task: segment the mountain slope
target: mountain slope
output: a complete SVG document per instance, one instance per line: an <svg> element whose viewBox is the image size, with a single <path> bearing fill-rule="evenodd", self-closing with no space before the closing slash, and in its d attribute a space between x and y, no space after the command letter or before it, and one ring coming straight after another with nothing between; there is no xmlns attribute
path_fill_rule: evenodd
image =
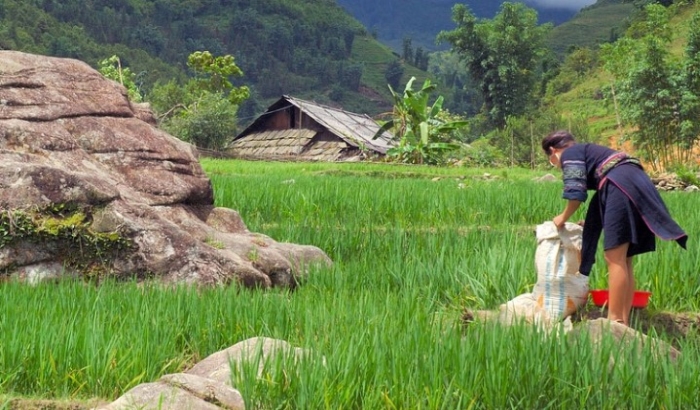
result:
<svg viewBox="0 0 700 410"><path fill-rule="evenodd" d="M339 4L367 27L370 31L375 32L380 40L396 50L400 50L404 38L411 38L414 46L420 46L430 51L438 48L435 44L435 39L440 30L450 30L455 28L455 24L452 20L452 10L455 0L338 0ZM491 1L475 0L467 0L460 3L467 5L477 17L491 19L497 14L504 0ZM555 24L560 24L569 19L575 14L575 10L568 8L549 8L533 6L538 12L541 22L551 22Z"/></svg>
<svg viewBox="0 0 700 410"><path fill-rule="evenodd" d="M268 0L264 1L232 0L209 1L145 0L114 1L110 0L0 0L0 48L81 59L94 66L101 60L115 54L121 58L122 64L138 75L138 82L146 93L156 83L187 75L186 58L193 51L207 50L216 55L232 54L246 75L237 82L251 86L254 97L240 111L243 116L255 115L283 93L368 113L385 111L391 99L385 81L380 82L386 62L399 60L397 56L370 36L362 25L332 0ZM384 63L376 65L366 64L367 59L363 54L368 46L383 55ZM406 78L414 70L406 66ZM363 47L356 48L354 43L362 41ZM364 94L373 95L373 99L367 99Z"/></svg>
<svg viewBox="0 0 700 410"><path fill-rule="evenodd" d="M627 20L635 11L635 7L630 3L624 3L620 0L600 0L595 4L583 9L571 19L555 27L549 37L548 44L553 51L560 55L564 54L571 45L593 48L602 43L613 41L622 34Z"/></svg>
<svg viewBox="0 0 700 410"><path fill-rule="evenodd" d="M610 85L613 79L609 73L600 67L586 76L582 82L567 92L555 96L549 105L556 107L564 115L571 118L579 117L588 119L588 124L592 134L601 136L617 144L625 131L619 128L617 122L612 102L605 103L602 99L602 89ZM680 9L678 13L671 20L671 27L673 35L671 53L679 56L684 53L684 48L687 42L687 34L690 20L693 14L700 11L700 3L695 3Z"/></svg>

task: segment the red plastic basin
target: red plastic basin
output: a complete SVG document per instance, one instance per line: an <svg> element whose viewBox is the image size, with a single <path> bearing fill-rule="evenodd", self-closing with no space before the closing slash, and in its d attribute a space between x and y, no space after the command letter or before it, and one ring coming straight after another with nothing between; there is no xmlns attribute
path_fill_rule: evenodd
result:
<svg viewBox="0 0 700 410"><path fill-rule="evenodd" d="M651 292L645 291L635 291L633 298L632 307L637 308L645 308L648 304ZM602 290L593 290L589 291L592 300L595 305L601 307L607 305L608 301L608 292L607 288Z"/></svg>

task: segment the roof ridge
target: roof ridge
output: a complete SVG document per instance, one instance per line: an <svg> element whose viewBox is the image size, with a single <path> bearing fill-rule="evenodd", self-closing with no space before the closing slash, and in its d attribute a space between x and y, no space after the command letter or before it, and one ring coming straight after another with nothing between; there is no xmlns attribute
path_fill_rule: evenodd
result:
<svg viewBox="0 0 700 410"><path fill-rule="evenodd" d="M364 116L371 119L371 118L368 114L364 113L361 114L343 109L338 108L328 105L320 103L313 101L305 100L300 98L294 97L287 95L283 95L283 97L289 100L310 104L314 105L321 108L328 109L341 112L355 116Z"/></svg>

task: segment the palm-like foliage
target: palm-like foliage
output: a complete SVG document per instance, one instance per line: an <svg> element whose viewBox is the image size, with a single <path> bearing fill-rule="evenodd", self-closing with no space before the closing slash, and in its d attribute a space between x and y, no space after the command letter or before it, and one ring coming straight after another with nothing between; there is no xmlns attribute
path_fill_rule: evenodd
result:
<svg viewBox="0 0 700 410"><path fill-rule="evenodd" d="M393 111L389 114L391 118L383 125L374 137L376 139L386 131L391 130L400 143L388 151L387 156L395 158L398 162L424 164L437 164L443 161L446 153L460 146L452 140L450 133L465 125L467 121L446 121L438 117L442 110L444 98L440 95L431 106L429 102L429 97L436 87L427 78L420 90L413 91L414 76L406 84L403 94L398 93L389 85L394 102Z"/></svg>

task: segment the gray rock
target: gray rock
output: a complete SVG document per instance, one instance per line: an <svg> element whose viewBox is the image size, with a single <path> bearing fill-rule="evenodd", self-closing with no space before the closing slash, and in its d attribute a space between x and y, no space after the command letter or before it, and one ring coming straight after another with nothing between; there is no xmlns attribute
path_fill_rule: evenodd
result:
<svg viewBox="0 0 700 410"><path fill-rule="evenodd" d="M208 410L217 410L224 408L200 398L184 389L161 382L147 383L139 385L130 390L117 400L107 405L96 408L96 410Z"/></svg>
<svg viewBox="0 0 700 410"><path fill-rule="evenodd" d="M558 177L550 173L549 173L535 179L536 182L556 182L561 180L561 177Z"/></svg>
<svg viewBox="0 0 700 410"><path fill-rule="evenodd" d="M211 410L218 409L245 410L245 404L241 395L231 384L232 366L241 366L251 363L258 367L258 376L262 375L265 365L278 355L291 354L296 359L308 353L306 350L294 347L285 341L262 337L255 337L240 342L228 348L212 354L185 372L181 373L166 375L156 382L138 385L113 402L96 408L95 410L167 409L174 410Z"/></svg>
<svg viewBox="0 0 700 410"><path fill-rule="evenodd" d="M26 265L16 269L11 278L34 285L44 281L60 279L67 276L67 272L62 265L56 262L49 262L45 263L39 263L31 265Z"/></svg>
<svg viewBox="0 0 700 410"><path fill-rule="evenodd" d="M661 340L650 337L636 330L619 323L603 318L587 320L574 327L568 336L574 338L587 338L595 345L600 346L606 338L611 338L614 342L627 349L635 349L641 355L645 348L651 349L652 352L659 357L667 357L674 361L678 359L681 354L677 349ZM615 363L615 358L610 357L611 365Z"/></svg>
<svg viewBox="0 0 700 410"><path fill-rule="evenodd" d="M241 366L245 363L253 363L257 365L258 369L258 376L262 373L266 361L272 360L275 356L283 354L291 354L299 358L303 356L307 352L303 349L294 347L285 341L281 340L263 337L255 337L240 342L228 348L215 353L204 359L188 370L185 373L213 379L226 384L231 384L231 366Z"/></svg>
<svg viewBox="0 0 700 410"><path fill-rule="evenodd" d="M160 381L179 388L188 392L205 401L216 405L222 408L234 410L241 410L245 409L245 403L240 393L228 385L215 380L190 374L179 373L163 376Z"/></svg>
<svg viewBox="0 0 700 410"><path fill-rule="evenodd" d="M316 246L280 243L266 236L250 232L236 211L214 207L212 184L199 164L195 148L155 127L155 119L147 104L131 104L124 87L107 79L82 61L0 50L0 212L44 211L59 204L70 206L84 213L91 233L116 233L133 245L111 255L101 255L102 270L115 278L151 277L164 281L213 285L237 282L249 287L296 286L299 277L307 274L305 267L311 264L332 264L327 255ZM25 240L18 236L0 248L0 268L17 278L52 277L57 275L27 274L32 266L66 265L68 256L79 267L82 249L65 238L40 241Z"/></svg>

